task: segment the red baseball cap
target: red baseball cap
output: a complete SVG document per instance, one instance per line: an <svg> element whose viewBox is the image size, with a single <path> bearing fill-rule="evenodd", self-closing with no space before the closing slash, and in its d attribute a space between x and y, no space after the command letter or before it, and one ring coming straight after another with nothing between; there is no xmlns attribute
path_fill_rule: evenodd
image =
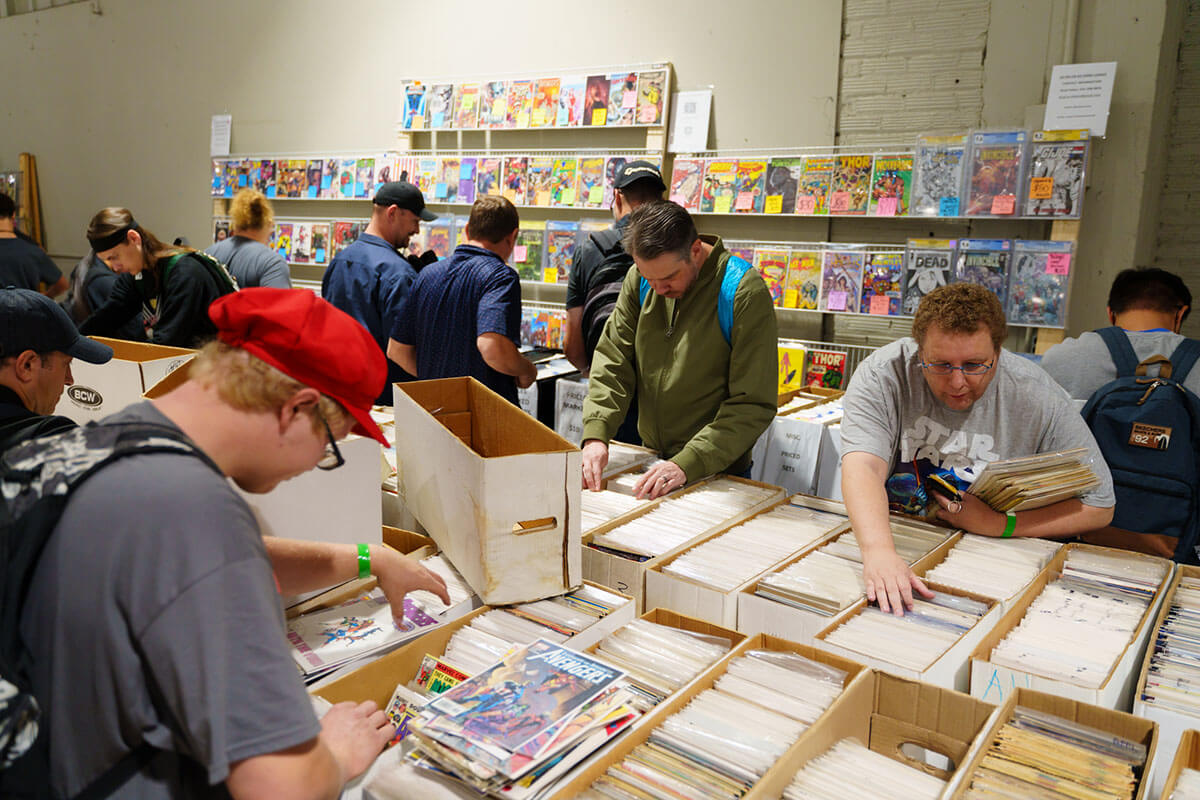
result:
<svg viewBox="0 0 1200 800"><path fill-rule="evenodd" d="M208 313L218 330L218 338L225 343L245 350L303 384L339 402L356 421L353 431L372 438L387 447L388 443L369 413L386 380L386 361L376 342L365 328L350 316L308 290L255 287L224 295L210 305Z"/></svg>

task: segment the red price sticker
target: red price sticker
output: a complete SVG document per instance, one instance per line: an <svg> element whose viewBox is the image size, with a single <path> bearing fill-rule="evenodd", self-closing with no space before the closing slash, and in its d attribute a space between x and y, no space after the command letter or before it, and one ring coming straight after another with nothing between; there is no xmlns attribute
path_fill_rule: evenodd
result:
<svg viewBox="0 0 1200 800"><path fill-rule="evenodd" d="M751 211L753 207L753 193L748 191L738 192L736 200L735 209L738 211Z"/></svg>
<svg viewBox="0 0 1200 800"><path fill-rule="evenodd" d="M844 213L849 210L851 198L850 193L845 191L841 191L832 193L830 204L830 213Z"/></svg>
<svg viewBox="0 0 1200 800"><path fill-rule="evenodd" d="M1016 199L1015 195L998 195L993 198L991 209L991 214L998 215L1012 215L1015 211L1015 205Z"/></svg>
<svg viewBox="0 0 1200 800"><path fill-rule="evenodd" d="M1068 275L1071 257L1070 253L1050 253L1047 257L1045 273L1053 275Z"/></svg>
<svg viewBox="0 0 1200 800"><path fill-rule="evenodd" d="M815 213L816 203L816 197L813 195L801 195L797 197L796 208L796 214L811 215Z"/></svg>
<svg viewBox="0 0 1200 800"><path fill-rule="evenodd" d="M883 197L878 200L876 208L876 216L889 217L896 216L898 203L896 197Z"/></svg>
<svg viewBox="0 0 1200 800"><path fill-rule="evenodd" d="M869 313L873 315L888 315L890 308L890 298L885 295L874 295L870 297L869 309Z"/></svg>

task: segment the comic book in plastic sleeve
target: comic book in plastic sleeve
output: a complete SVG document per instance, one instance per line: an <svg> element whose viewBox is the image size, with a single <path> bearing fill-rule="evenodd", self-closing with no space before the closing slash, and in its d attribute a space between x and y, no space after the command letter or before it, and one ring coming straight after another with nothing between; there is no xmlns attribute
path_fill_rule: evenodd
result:
<svg viewBox="0 0 1200 800"><path fill-rule="evenodd" d="M573 207L577 204L576 191L578 160L575 156L561 157L554 159L551 181L551 204L556 207Z"/></svg>
<svg viewBox="0 0 1200 800"><path fill-rule="evenodd" d="M211 186L210 193L212 197L224 197L224 161L219 159L213 159L211 162Z"/></svg>
<svg viewBox="0 0 1200 800"><path fill-rule="evenodd" d="M834 389L842 389L845 382L845 375L848 356L847 352L843 351L824 349L810 349L806 355L806 364L803 382L803 386L815 386Z"/></svg>
<svg viewBox="0 0 1200 800"><path fill-rule="evenodd" d="M579 75L562 77L558 97L556 123L556 127L577 127L583 124L584 104L584 98L587 81L586 76Z"/></svg>
<svg viewBox="0 0 1200 800"><path fill-rule="evenodd" d="M542 221L529 221L520 223L511 262L522 280L542 281L543 255L546 230L546 223Z"/></svg>
<svg viewBox="0 0 1200 800"><path fill-rule="evenodd" d="M690 211L700 211L701 191L704 177L705 159L701 158L692 158L676 157L674 160L669 195L670 199Z"/></svg>
<svg viewBox="0 0 1200 800"><path fill-rule="evenodd" d="M965 186L966 216L1012 216L1019 213L1019 199L1023 186L1023 169L1025 149L1029 138L1026 130L1007 130L975 131L971 133L968 160L968 172Z"/></svg>
<svg viewBox="0 0 1200 800"><path fill-rule="evenodd" d="M868 209L872 186L873 156L860 154L835 155L833 173L828 202L830 215L865 215Z"/></svg>
<svg viewBox="0 0 1200 800"><path fill-rule="evenodd" d="M450 83L430 85L427 99L428 119L428 129L444 129L453 127L454 117L454 84Z"/></svg>
<svg viewBox="0 0 1200 800"><path fill-rule="evenodd" d="M313 264L324 266L328 264L329 256L330 226L329 222L318 222L312 224L311 252Z"/></svg>
<svg viewBox="0 0 1200 800"><path fill-rule="evenodd" d="M861 296L862 282L865 253L861 249L845 248L832 248L823 251L822 282L819 310L826 311L857 313Z"/></svg>
<svg viewBox="0 0 1200 800"><path fill-rule="evenodd" d="M493 196L499 196L503 194L504 186L502 179L503 166L502 159L489 157L480 157L477 168L476 191L476 197Z"/></svg>
<svg viewBox="0 0 1200 800"><path fill-rule="evenodd" d="M239 161L234 159L221 162L223 170L223 176L221 185L223 193L222 196L228 198L233 196L238 191L238 169Z"/></svg>
<svg viewBox="0 0 1200 800"><path fill-rule="evenodd" d="M355 189L355 198L369 198L373 196L375 187L374 174L374 166L375 162L374 158L358 158L356 166Z"/></svg>
<svg viewBox="0 0 1200 800"><path fill-rule="evenodd" d="M275 228L275 244L274 248L281 257L290 262L292 253L292 237L293 227L292 223L286 222L277 222Z"/></svg>
<svg viewBox="0 0 1200 800"><path fill-rule="evenodd" d="M342 198L354 198L354 186L356 171L357 159L340 159L339 162L337 184L338 196Z"/></svg>
<svg viewBox="0 0 1200 800"><path fill-rule="evenodd" d="M466 241L467 224L469 220L469 215L459 215L454 217L454 228L455 232L454 247L456 248Z"/></svg>
<svg viewBox="0 0 1200 800"><path fill-rule="evenodd" d="M758 271L771 294L773 305L780 307L783 301L784 286L786 279L789 252L788 248L758 247L754 252L753 266Z"/></svg>
<svg viewBox="0 0 1200 800"><path fill-rule="evenodd" d="M797 192L803 175L803 159L799 157L777 157L769 161L764 184L765 197L763 211L768 214L791 214L795 212Z"/></svg>
<svg viewBox="0 0 1200 800"><path fill-rule="evenodd" d="M779 375L777 392L781 394L803 388L805 349L801 344L785 344L781 342L778 346L778 355Z"/></svg>
<svg viewBox="0 0 1200 800"><path fill-rule="evenodd" d="M420 222L425 240L425 249L433 251L440 260L448 257L453 248L451 227L452 217L444 217L430 222Z"/></svg>
<svg viewBox="0 0 1200 800"><path fill-rule="evenodd" d="M425 197L432 197L435 190L436 183L440 176L440 157L428 156L419 158L417 162L417 168L414 178L411 182L419 188Z"/></svg>
<svg viewBox="0 0 1200 800"><path fill-rule="evenodd" d="M307 161L298 159L290 159L282 162L284 166L282 178L282 183L286 190L282 195L291 198L305 197L307 190Z"/></svg>
<svg viewBox="0 0 1200 800"><path fill-rule="evenodd" d="M403 126L405 130L424 129L426 122L427 98L426 87L417 82L407 84L403 87L404 107Z"/></svg>
<svg viewBox="0 0 1200 800"><path fill-rule="evenodd" d="M1090 138L1088 129L1072 130L1033 131L1030 149L1026 198L1024 204L1024 215L1059 218L1080 218L1085 186L1085 176Z"/></svg>
<svg viewBox="0 0 1200 800"><path fill-rule="evenodd" d="M476 196L476 177L478 158L474 157L463 157L460 162L459 171L457 177L457 188L458 202L465 204L473 204Z"/></svg>
<svg viewBox="0 0 1200 800"><path fill-rule="evenodd" d="M214 220L213 237L213 242L219 242L229 238L231 222L228 218Z"/></svg>
<svg viewBox="0 0 1200 800"><path fill-rule="evenodd" d="M607 124L610 82L607 75L593 75L586 78L583 118L582 125L587 126L603 126Z"/></svg>
<svg viewBox="0 0 1200 800"><path fill-rule="evenodd" d="M311 250L312 224L307 222L298 222L293 224L292 243L292 252L291 259L294 263L303 264L311 263Z"/></svg>
<svg viewBox="0 0 1200 800"><path fill-rule="evenodd" d="M649 70L639 73L638 80L638 93L636 119L638 125L662 125L666 74L666 70Z"/></svg>
<svg viewBox="0 0 1200 800"><path fill-rule="evenodd" d="M535 156L528 159L527 174L527 189L524 202L526 205L547 208L552 204L551 190L553 185L553 178L554 158L547 156Z"/></svg>
<svg viewBox="0 0 1200 800"><path fill-rule="evenodd" d="M392 176L399 175L398 165L400 161L400 155L385 153L375 157L375 182L377 187L389 182L400 179Z"/></svg>
<svg viewBox="0 0 1200 800"><path fill-rule="evenodd" d="M885 316L896 316L900 314L903 273L904 251L897 250L867 253L864 267L861 309L863 313Z"/></svg>
<svg viewBox="0 0 1200 800"><path fill-rule="evenodd" d="M347 220L335 220L332 225L331 237L330 260L334 257L354 241L356 237L352 233L353 223Z"/></svg>
<svg viewBox="0 0 1200 800"><path fill-rule="evenodd" d="M274 197L276 193L276 174L275 161L271 159L262 159L257 162L252 174L254 188L269 197Z"/></svg>
<svg viewBox="0 0 1200 800"><path fill-rule="evenodd" d="M395 180L403 180L415 184L415 177L418 171L419 165L419 159L414 156L399 156L397 159L397 168Z"/></svg>
<svg viewBox="0 0 1200 800"><path fill-rule="evenodd" d="M817 310L821 284L821 276L823 259L821 250L813 249L793 248L789 253L788 268L784 289L783 307L807 310Z"/></svg>
<svg viewBox="0 0 1200 800"><path fill-rule="evenodd" d="M458 202L458 186L460 175L460 159L452 157L442 157L439 163L439 173L434 185L434 192L432 202L445 203L453 203Z"/></svg>
<svg viewBox="0 0 1200 800"><path fill-rule="evenodd" d="M575 205L588 208L602 209L604 203L604 178L605 156L582 156L579 160L578 176Z"/></svg>
<svg viewBox="0 0 1200 800"><path fill-rule="evenodd" d="M546 264L543 277L543 282L567 284L572 266L577 244L580 225L573 221L552 220L547 223L546 236Z"/></svg>
<svg viewBox="0 0 1200 800"><path fill-rule="evenodd" d="M1068 241L1036 241L1018 240L1014 243L1007 313L1009 323L1050 327L1064 327L1066 320L1069 279L1074 253L1073 243Z"/></svg>
<svg viewBox="0 0 1200 800"><path fill-rule="evenodd" d="M918 238L907 240L905 255L901 314L907 316L914 316L922 298L937 288L947 285L951 280L958 240Z"/></svg>
<svg viewBox="0 0 1200 800"><path fill-rule="evenodd" d="M508 89L508 103L504 127L509 129L518 128L526 128L530 126L533 103L533 81L527 79L511 80Z"/></svg>
<svg viewBox="0 0 1200 800"><path fill-rule="evenodd" d="M482 85L479 113L479 122L478 127L493 129L505 127L508 108L508 81L489 81Z"/></svg>
<svg viewBox="0 0 1200 800"><path fill-rule="evenodd" d="M286 634L294 661L306 675L325 670L418 636L425 630L439 625L440 621L424 613L413 600L405 598L404 615L399 623L394 619L391 605L381 596L371 595L341 606L303 615L288 621Z"/></svg>
<svg viewBox="0 0 1200 800"><path fill-rule="evenodd" d="M504 159L503 168L503 178L501 194L515 205L525 205L527 190L527 173L530 160L524 156L512 156Z"/></svg>
<svg viewBox="0 0 1200 800"><path fill-rule="evenodd" d="M338 179L340 164L339 160L335 158L322 159L322 165L318 191L318 197L324 199L337 199L340 195L340 187L338 183Z"/></svg>
<svg viewBox="0 0 1200 800"><path fill-rule="evenodd" d="M809 215L827 215L829 211L829 196L832 184L835 162L833 156L806 156L804 160L804 169L797 192L795 213Z"/></svg>
<svg viewBox="0 0 1200 800"><path fill-rule="evenodd" d="M539 79L535 82L530 126L535 128L552 127L556 125L558 108L558 99L561 87L561 79L557 77Z"/></svg>
<svg viewBox="0 0 1200 800"><path fill-rule="evenodd" d="M873 216L903 216L908 214L911 197L911 189L914 161L913 156L909 154L882 154L875 157L869 214Z"/></svg>
<svg viewBox="0 0 1200 800"><path fill-rule="evenodd" d="M738 160L712 158L707 160L702 194L700 211L704 213L733 213L735 196Z"/></svg>
<svg viewBox="0 0 1200 800"><path fill-rule="evenodd" d="M1007 239L979 239L965 238L959 240L955 261L954 282L971 283L983 286L995 294L1003 307L1006 301L1009 278L1010 259L1012 254L1012 241Z"/></svg>
<svg viewBox="0 0 1200 800"><path fill-rule="evenodd" d="M454 118L453 127L459 129L473 129L478 127L481 93L481 86L477 83L465 83L459 85L454 104Z"/></svg>
<svg viewBox="0 0 1200 800"><path fill-rule="evenodd" d="M947 136L918 136L916 144L910 214L918 216L960 216L962 211L961 198L963 187L968 139L967 133Z"/></svg>
<svg viewBox="0 0 1200 800"><path fill-rule="evenodd" d="M638 92L638 76L636 72L625 72L610 75L609 105L606 124L610 126L626 126L633 125L636 115Z"/></svg>
<svg viewBox="0 0 1200 800"><path fill-rule="evenodd" d="M750 159L740 159L738 163L735 182L734 209L735 213L763 213L763 207L767 164L766 160Z"/></svg>
<svg viewBox="0 0 1200 800"><path fill-rule="evenodd" d="M757 248L752 244L748 242L730 241L725 242L726 248L731 255L741 259L748 264L753 265Z"/></svg>
<svg viewBox="0 0 1200 800"><path fill-rule="evenodd" d="M611 156L606 159L605 165L604 182L604 197L603 208L611 208L614 196L616 175L620 170L630 159L624 156Z"/></svg>

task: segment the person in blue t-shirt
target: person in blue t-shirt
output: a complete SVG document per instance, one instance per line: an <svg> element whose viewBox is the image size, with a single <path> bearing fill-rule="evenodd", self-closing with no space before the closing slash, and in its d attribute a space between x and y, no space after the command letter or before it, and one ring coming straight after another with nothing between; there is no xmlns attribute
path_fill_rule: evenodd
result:
<svg viewBox="0 0 1200 800"><path fill-rule="evenodd" d="M422 269L398 314L394 317L387 353L389 359L420 379L472 376L516 405L518 388L528 387L536 377L536 367L519 353L521 289L518 275L506 262L513 252L519 221L517 210L507 198L488 196L474 202L465 233L465 243L457 247L449 258Z"/></svg>

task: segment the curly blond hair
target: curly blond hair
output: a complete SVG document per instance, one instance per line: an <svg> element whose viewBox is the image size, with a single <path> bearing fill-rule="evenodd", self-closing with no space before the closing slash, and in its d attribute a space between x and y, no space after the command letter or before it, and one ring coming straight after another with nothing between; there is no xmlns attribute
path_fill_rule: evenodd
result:
<svg viewBox="0 0 1200 800"><path fill-rule="evenodd" d="M930 327L934 326L947 333L973 334L984 326L989 331L994 349L999 350L1007 335L1007 325L1003 309L996 295L984 286L968 283L953 283L936 289L923 297L916 312L912 327L912 335L919 345L923 345L925 336Z"/></svg>
<svg viewBox="0 0 1200 800"><path fill-rule="evenodd" d="M236 194L231 202L230 213L234 232L253 230L269 230L274 222L273 208L264 193L251 189L243 189Z"/></svg>

